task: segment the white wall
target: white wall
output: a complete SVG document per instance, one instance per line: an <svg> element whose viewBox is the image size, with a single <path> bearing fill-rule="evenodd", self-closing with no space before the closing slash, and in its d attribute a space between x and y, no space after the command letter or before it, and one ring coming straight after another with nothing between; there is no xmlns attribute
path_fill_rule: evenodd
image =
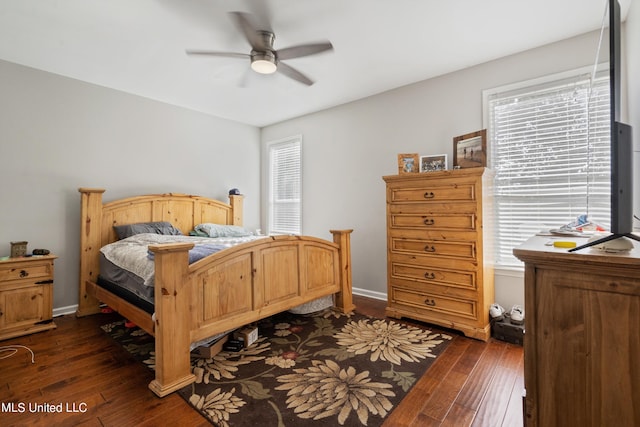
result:
<svg viewBox="0 0 640 427"><path fill-rule="evenodd" d="M600 32L595 32L401 88L365 99L263 128L261 138L263 143L296 134L303 134L303 233L327 237L329 228L353 228L352 247L354 287L371 295L385 297L386 291L385 185L381 177L397 173L396 153L417 152L423 155L447 153L451 163L453 152L452 137L482 129L482 90L589 65L594 61ZM506 306L523 303L523 282L521 273L508 273L496 276L496 300Z"/></svg>
<svg viewBox="0 0 640 427"><path fill-rule="evenodd" d="M55 264L54 309L76 304L78 299L79 233L80 187L105 188L104 201L141 194L169 192L196 194L226 200L229 188L238 187L245 195L245 225L258 228L260 219L259 191L260 187L259 129L128 94L6 62L0 61L0 225L0 256L10 254L10 241L28 240L28 250L45 247L60 257Z"/></svg>

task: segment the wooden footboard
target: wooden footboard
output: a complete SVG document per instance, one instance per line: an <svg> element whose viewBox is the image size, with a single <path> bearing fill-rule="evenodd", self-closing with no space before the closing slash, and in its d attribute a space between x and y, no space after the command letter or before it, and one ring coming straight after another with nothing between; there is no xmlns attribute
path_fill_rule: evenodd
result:
<svg viewBox="0 0 640 427"><path fill-rule="evenodd" d="M267 237L222 251L188 265L188 251L194 246L190 242L149 246L155 256L155 312L154 317L96 285L99 269L99 251L101 247L116 240L113 225L167 220L186 234L198 223L210 223L242 225L242 196L230 196L230 204L197 196L174 194L144 195L102 204L103 189L81 189L81 242L78 316L97 313L102 301L155 336L156 357L155 378L148 387L161 398L195 381L190 368L190 344L219 333L231 330L324 296L334 294L334 304L341 312L353 311L350 242L351 230L332 230L333 242L306 236L283 236Z"/></svg>
<svg viewBox="0 0 640 427"><path fill-rule="evenodd" d="M349 242L350 230L333 230L337 243L306 236L282 236L270 237L222 251L193 264L188 265L188 254L191 244L172 244L149 246L156 258L155 295L156 378L149 386L159 397L168 394L195 380L190 371L189 343L237 328L323 296L334 294L338 309L347 313L355 308L352 302Z"/></svg>

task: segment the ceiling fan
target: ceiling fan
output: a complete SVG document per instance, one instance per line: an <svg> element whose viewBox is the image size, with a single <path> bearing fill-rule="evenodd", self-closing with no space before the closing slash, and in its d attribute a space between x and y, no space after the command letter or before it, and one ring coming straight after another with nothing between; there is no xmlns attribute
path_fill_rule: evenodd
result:
<svg viewBox="0 0 640 427"><path fill-rule="evenodd" d="M229 14L236 25L244 35L252 49L250 54L202 50L185 50L188 55L199 55L240 58L249 58L251 62L251 69L260 74L271 74L277 71L288 77L306 85L311 85L315 83L309 77L281 61L315 54L334 49L332 44L328 41L298 45L276 50L273 46L275 35L271 30L258 30L252 21L251 14L243 12L230 12Z"/></svg>

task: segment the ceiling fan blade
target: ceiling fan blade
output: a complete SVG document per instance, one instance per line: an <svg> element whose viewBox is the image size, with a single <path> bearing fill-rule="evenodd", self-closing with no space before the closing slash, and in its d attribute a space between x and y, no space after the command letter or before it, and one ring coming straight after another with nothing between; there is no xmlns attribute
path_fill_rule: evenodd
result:
<svg viewBox="0 0 640 427"><path fill-rule="evenodd" d="M205 50L185 50L186 54L191 55L213 56L224 57L248 58L250 58L249 54L238 53L228 52L224 52Z"/></svg>
<svg viewBox="0 0 640 427"><path fill-rule="evenodd" d="M277 55L278 59L283 60L296 58L315 54L334 49L330 42L326 41L327 42L321 42L302 45L285 48L281 49L277 51Z"/></svg>
<svg viewBox="0 0 640 427"><path fill-rule="evenodd" d="M283 74L297 81L306 85L313 85L314 81L294 68L280 61L277 66L277 70Z"/></svg>
<svg viewBox="0 0 640 427"><path fill-rule="evenodd" d="M252 24L251 19L251 15L244 12L237 12L229 12L229 14L232 18L237 27L238 27L254 50L265 50L264 40L257 28Z"/></svg>
<svg viewBox="0 0 640 427"><path fill-rule="evenodd" d="M244 2L247 4L247 9L251 11L252 20L255 27L261 30L266 31L273 32L271 25L272 19L272 13L269 6L268 1L261 0L257 1L249 0Z"/></svg>

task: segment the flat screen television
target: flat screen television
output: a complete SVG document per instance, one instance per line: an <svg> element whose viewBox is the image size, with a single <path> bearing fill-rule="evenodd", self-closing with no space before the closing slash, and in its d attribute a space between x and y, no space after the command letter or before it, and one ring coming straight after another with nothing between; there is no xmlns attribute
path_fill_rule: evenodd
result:
<svg viewBox="0 0 640 427"><path fill-rule="evenodd" d="M613 240L626 237L640 241L640 238L632 233L633 225L633 151L632 130L631 126L620 122L621 109L621 15L618 0L609 0L609 55L610 77L611 163L611 234L570 250L574 251L600 244Z"/></svg>

